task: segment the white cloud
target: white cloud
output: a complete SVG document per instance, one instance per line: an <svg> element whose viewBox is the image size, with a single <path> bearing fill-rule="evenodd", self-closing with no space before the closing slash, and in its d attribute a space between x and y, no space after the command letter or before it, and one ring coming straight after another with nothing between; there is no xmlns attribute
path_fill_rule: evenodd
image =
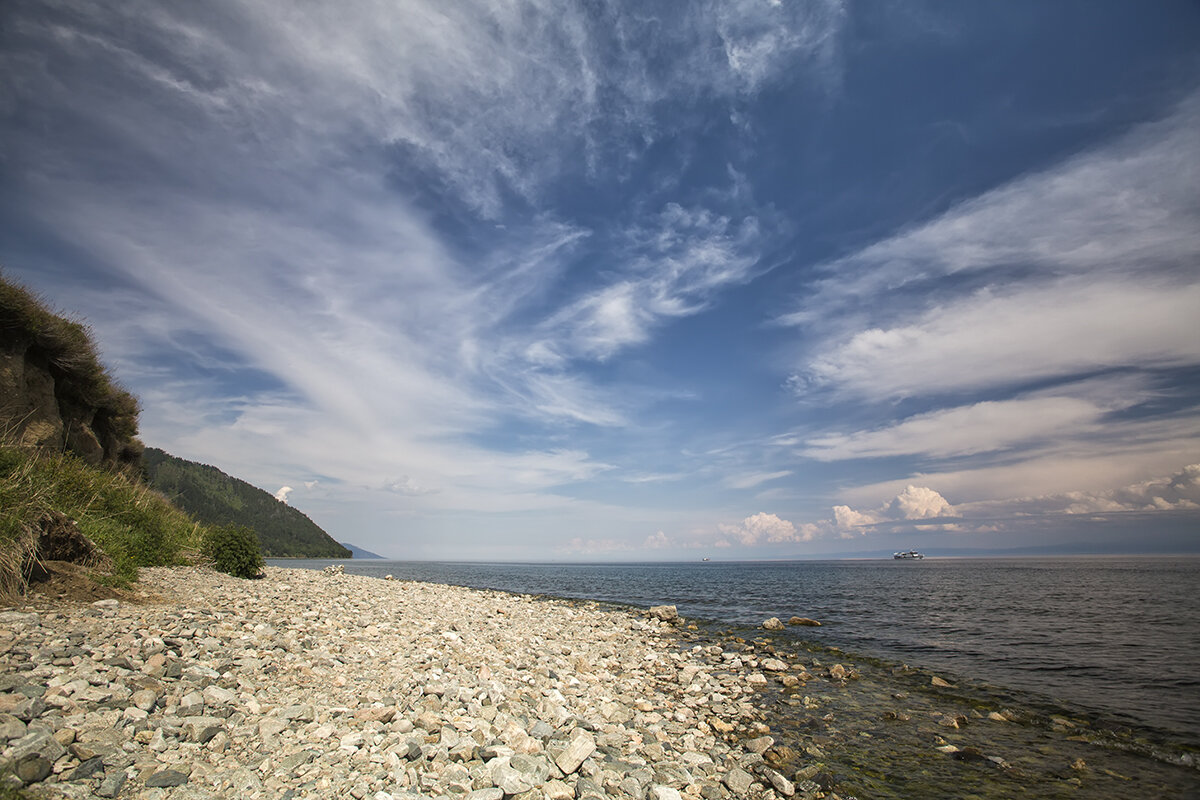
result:
<svg viewBox="0 0 1200 800"><path fill-rule="evenodd" d="M864 528L891 521L934 519L959 516L957 510L943 497L936 491L927 487L909 485L895 497L876 509L865 511L857 511L845 505L841 505L833 507L835 527L843 533L852 532L862 532Z"/></svg>
<svg viewBox="0 0 1200 800"><path fill-rule="evenodd" d="M773 472L759 472L727 477L724 481L725 485L734 489L748 489L792 474L792 470L782 470Z"/></svg>
<svg viewBox="0 0 1200 800"><path fill-rule="evenodd" d="M663 549L671 546L671 541L662 530L648 536L645 540L642 545L644 549Z"/></svg>
<svg viewBox="0 0 1200 800"><path fill-rule="evenodd" d="M939 457L949 457L985 453L1062 436L1096 431L1099 420L1110 410L1085 399L1062 396L1037 396L1004 401L989 401L916 415L887 427L844 434L828 433L810 438L800 454L822 461L918 454ZM1138 395L1134 395L1125 402L1131 406Z"/></svg>
<svg viewBox="0 0 1200 800"><path fill-rule="evenodd" d="M695 314L707 307L713 294L728 286L743 283L758 275L760 255L767 238L757 217L749 216L736 220L704 208L685 208L669 202L652 223L627 231L625 242L617 243L618 263L612 266L619 276L562 308L537 326L538 339L522 348L526 358L539 366L558 366L575 357L605 361L623 348L647 342L656 326L668 319Z"/></svg>
<svg viewBox="0 0 1200 800"><path fill-rule="evenodd" d="M1083 153L1049 169L1020 178L955 207L939 217L825 265L830 277L809 291L796 314L783 318L782 322L805 323L834 318L837 312L860 308L890 309L903 316L925 307L920 297L879 307L873 298L912 290L925 291L940 277L1036 264L1038 272L1021 277L1028 284L1054 283L1070 274L1108 280L1138 271L1157 270L1187 274L1200 251L1200 230L1193 186L1200 182L1200 144L1193 132L1200 123L1200 96L1187 98L1167 119L1137 127L1122 138Z"/></svg>
<svg viewBox="0 0 1200 800"><path fill-rule="evenodd" d="M1192 464L1184 467L1168 477L1162 477L1105 490L1093 491L1080 490L1054 494L983 501L963 506L965 513L979 516L992 515L1028 515L1057 514L1082 515L1102 513L1172 511L1200 511L1200 464Z"/></svg>
<svg viewBox="0 0 1200 800"><path fill-rule="evenodd" d="M1116 367L1161 368L1200 364L1200 301L1200 283L1093 279L1021 286L1004 292L985 290L921 314L917 319L897 327L866 329L831 345L809 363L801 387L813 383L872 398L902 397L940 392L989 389L1042 379L1068 377Z"/></svg>
<svg viewBox="0 0 1200 800"><path fill-rule="evenodd" d="M721 533L728 537L735 538L744 546L752 546L763 542L776 543L811 540L817 533L816 526L805 524L798 528L793 523L774 514L760 512L746 518L736 525L722 524L718 526Z"/></svg>
<svg viewBox="0 0 1200 800"><path fill-rule="evenodd" d="M436 493L437 490L425 488L420 485L409 476L405 475L399 479L385 482L385 488L389 491L404 495L416 497Z"/></svg>
<svg viewBox="0 0 1200 800"><path fill-rule="evenodd" d="M292 487L288 486L282 486L274 495L275 499L285 504L289 501L287 499L289 494L294 491Z"/></svg>

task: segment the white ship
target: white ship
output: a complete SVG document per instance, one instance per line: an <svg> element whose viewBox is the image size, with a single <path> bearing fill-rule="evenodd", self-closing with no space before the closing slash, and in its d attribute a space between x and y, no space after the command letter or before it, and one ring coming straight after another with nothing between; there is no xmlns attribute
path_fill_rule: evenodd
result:
<svg viewBox="0 0 1200 800"><path fill-rule="evenodd" d="M915 550L911 550L907 551L899 552L894 553L893 558L897 560L923 559L924 555Z"/></svg>

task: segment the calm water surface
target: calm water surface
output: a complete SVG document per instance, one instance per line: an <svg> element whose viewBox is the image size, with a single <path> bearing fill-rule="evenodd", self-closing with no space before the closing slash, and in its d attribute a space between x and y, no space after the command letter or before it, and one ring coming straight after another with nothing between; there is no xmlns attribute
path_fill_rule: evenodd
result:
<svg viewBox="0 0 1200 800"><path fill-rule="evenodd" d="M974 685L994 687L1001 698L1007 692L1097 716L1108 729L1130 728L1129 740L1165 742L1176 754L1200 748L1200 557L1198 558L926 559L922 561L823 561L644 564L497 564L343 560L348 572L525 593L596 600L641 606L675 604L683 616L749 630L768 617L808 616L822 621L822 628L790 628L782 637L883 660L873 671L888 679L879 683L876 704L889 700L896 664L906 664ZM280 566L322 567L330 561L282 560L270 562ZM858 789L866 796L888 796L890 782ZM1113 780L1116 789L1083 796L1120 796L1134 785ZM1181 784L1184 797L1195 785L1195 770L1188 769ZM855 774L867 774L866 765L855 764ZM1025 796L1043 796L1022 785ZM864 679L862 692L870 692L871 681ZM910 746L930 749L927 740Z"/></svg>

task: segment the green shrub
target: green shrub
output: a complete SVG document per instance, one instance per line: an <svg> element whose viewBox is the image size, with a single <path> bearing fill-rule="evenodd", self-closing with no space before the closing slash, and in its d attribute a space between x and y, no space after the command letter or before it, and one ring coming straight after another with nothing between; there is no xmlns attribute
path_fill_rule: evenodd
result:
<svg viewBox="0 0 1200 800"><path fill-rule="evenodd" d="M236 577L249 578L261 577L264 564L255 532L244 526L230 525L228 526L209 528L204 535L201 552L204 557L212 562L214 569Z"/></svg>

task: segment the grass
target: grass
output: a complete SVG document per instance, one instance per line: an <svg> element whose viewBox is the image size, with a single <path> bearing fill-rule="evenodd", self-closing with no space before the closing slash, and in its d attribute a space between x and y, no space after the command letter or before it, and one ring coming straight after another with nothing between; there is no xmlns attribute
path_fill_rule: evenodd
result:
<svg viewBox="0 0 1200 800"><path fill-rule="evenodd" d="M136 579L138 567L195 563L205 528L127 473L90 466L71 454L38 453L0 444L0 596L11 597L24 591L23 567L32 550L39 518L54 510L73 519L78 529L111 557L111 571L94 576L103 582L124 586Z"/></svg>
<svg viewBox="0 0 1200 800"><path fill-rule="evenodd" d="M94 408L96 412L92 426L101 441L109 440L117 443L118 449L109 456L119 463L138 463L142 446L136 439L139 410L138 399L117 384L102 364L89 330L85 324L57 314L44 300L25 287L8 280L0 273L0 344L11 346L24 345L47 365L54 377L58 396L70 398L72 404Z"/></svg>

